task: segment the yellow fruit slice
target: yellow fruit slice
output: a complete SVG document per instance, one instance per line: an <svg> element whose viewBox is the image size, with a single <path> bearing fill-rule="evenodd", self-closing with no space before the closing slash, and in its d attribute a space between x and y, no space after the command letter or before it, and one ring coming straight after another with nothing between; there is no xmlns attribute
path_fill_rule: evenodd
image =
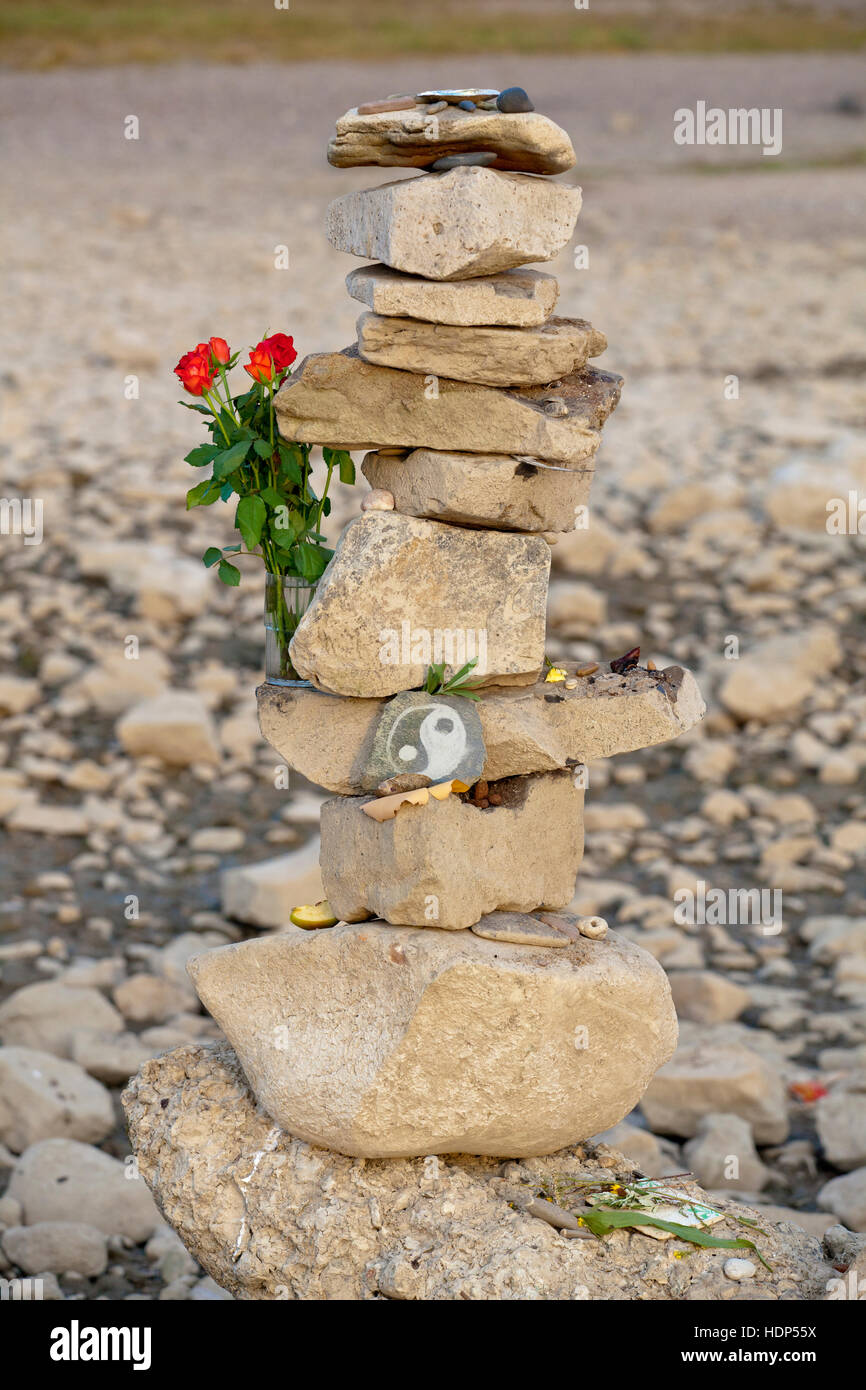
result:
<svg viewBox="0 0 866 1390"><path fill-rule="evenodd" d="M339 919L335 916L328 901L324 900L314 905L302 905L295 908L290 915L290 921L295 925L304 929L315 929L335 926Z"/></svg>
<svg viewBox="0 0 866 1390"><path fill-rule="evenodd" d="M399 807L405 804L418 805L426 805L429 799L429 792L427 787L408 792L396 793L376 799L363 805L361 809L367 815L379 823L394 817Z"/></svg>
<svg viewBox="0 0 866 1390"><path fill-rule="evenodd" d="M567 675L566 671L555 666L550 668L545 677L545 682L555 682L564 681Z"/></svg>
<svg viewBox="0 0 866 1390"><path fill-rule="evenodd" d="M470 788L468 784L458 779L453 779L451 783L452 792L460 794L467 792Z"/></svg>

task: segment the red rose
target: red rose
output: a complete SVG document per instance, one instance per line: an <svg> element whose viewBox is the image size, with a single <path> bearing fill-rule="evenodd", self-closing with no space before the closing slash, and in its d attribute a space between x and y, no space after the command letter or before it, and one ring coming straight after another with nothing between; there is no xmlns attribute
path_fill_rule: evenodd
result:
<svg viewBox="0 0 866 1390"><path fill-rule="evenodd" d="M293 337L279 333L263 340L259 346L264 348L272 355L277 372L282 372L296 360L297 353L293 345Z"/></svg>
<svg viewBox="0 0 866 1390"><path fill-rule="evenodd" d="M199 397L213 385L216 370L211 361L210 350L207 344L199 344L195 349L183 355L173 370L189 393Z"/></svg>
<svg viewBox="0 0 866 1390"><path fill-rule="evenodd" d="M199 344L196 350L205 354L212 353L216 361L221 364L228 364L231 355L226 340L215 337L211 337L206 344Z"/></svg>
<svg viewBox="0 0 866 1390"><path fill-rule="evenodd" d="M256 380L262 382L270 382L273 376L281 374L296 359L297 353L293 346L293 339L285 334L277 334L264 339L251 350L249 363L243 365L246 372Z"/></svg>

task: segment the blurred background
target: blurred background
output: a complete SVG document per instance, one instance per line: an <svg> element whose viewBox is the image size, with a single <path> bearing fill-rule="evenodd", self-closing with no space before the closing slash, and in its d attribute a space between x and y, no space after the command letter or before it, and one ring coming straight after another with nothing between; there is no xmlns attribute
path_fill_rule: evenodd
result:
<svg viewBox="0 0 866 1390"><path fill-rule="evenodd" d="M324 240L323 211L335 195L396 177L394 170L329 168L324 151L336 117L358 102L435 86L520 86L573 137L584 204L573 246L548 267L561 279L559 312L588 318L610 341L601 363L627 380L597 461L590 530L562 538L554 551L548 656L607 660L640 643L643 657L693 668L710 706L703 725L675 744L590 766L585 861L575 902L641 942L669 970L682 1023L681 1067L711 1056L705 1114L745 1115L734 1054L744 1047L756 1061L761 1111L746 1116L759 1150L735 1186L819 1233L836 1220L866 1231L866 585L856 506L866 495L864 285L866 202L866 19L860 4L592 1L584 11L565 0L367 0L185 0L185 4L0 1L4 277L1 499L42 499L45 536L31 545L7 523L0 544L0 1186L1 1274L52 1272L54 1297L221 1297L156 1217L130 1219L127 1184L110 1215L65 1217L110 1227L106 1254L30 1253L26 1231L50 1213L42 1140L75 1141L63 1161L92 1173L93 1153L128 1158L117 1098L127 1076L158 1050L215 1034L182 969L190 952L282 925L291 905L316 899L318 792L293 775L288 790L256 724L254 688L262 677L262 578L249 566L239 589L224 589L199 560L206 546L231 541L230 509L183 510L193 476L182 458L202 437L170 371L182 352L213 333L240 350L269 331L290 333L300 354L349 345L360 308L344 291L351 264ZM742 1133L713 1120L696 1149L695 1119L672 1103L632 1116L613 1138L652 1174L693 1169L711 1191L725 1184L719 1156L742 1149ZM735 922L685 927L674 922L674 893L699 881L724 889L774 888L784 894L784 929L770 936ZM783 149L675 144L674 111L697 104L782 109ZM151 743L180 762L128 754L118 725L143 700L166 693ZM66 1102L58 1108L21 1048L58 1067ZM364 481L335 495L333 534L358 508ZM844 533L828 533L828 502L846 500Z"/></svg>

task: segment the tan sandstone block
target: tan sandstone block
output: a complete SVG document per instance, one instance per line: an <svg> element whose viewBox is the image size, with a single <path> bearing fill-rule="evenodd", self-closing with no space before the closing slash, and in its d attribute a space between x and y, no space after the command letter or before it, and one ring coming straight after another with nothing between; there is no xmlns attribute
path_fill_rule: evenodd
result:
<svg viewBox="0 0 866 1390"><path fill-rule="evenodd" d="M479 657L474 677L479 684L532 684L542 667L549 549L542 537L456 528L391 512L368 512L351 522L342 535L312 603L298 627L289 649L298 674L318 687L345 695L376 697L422 686L429 666L455 635L464 637L464 650Z"/></svg>
<svg viewBox="0 0 866 1390"><path fill-rule="evenodd" d="M346 277L346 287L351 296L365 304L376 314L406 317L451 325L495 325L528 327L540 325L552 314L560 291L554 275L526 268L513 269L464 281L442 282L405 274L381 264L356 268Z"/></svg>
<svg viewBox="0 0 866 1390"><path fill-rule="evenodd" d="M679 666L651 673L638 668L613 681L590 684L584 678L572 692L542 681L527 689L486 688L477 703L487 755L482 775L487 780L561 768L643 748L678 737L702 719L706 708L693 675ZM364 772L376 728L387 700L336 697L313 689L292 689L262 684L257 693L261 733L287 763L312 782L338 794L351 795L375 789L364 782Z"/></svg>
<svg viewBox="0 0 866 1390"><path fill-rule="evenodd" d="M676 1046L676 1023L665 974L648 954L614 934L600 943L581 939L556 951L484 940L473 934L399 928L370 922L294 937L281 935L219 949L194 958L188 967L204 1004L224 1029L262 1106L279 1125L298 1138L343 1153L378 1158L453 1152L522 1157L546 1153L611 1126L635 1105L655 1070Z"/></svg>
<svg viewBox="0 0 866 1390"><path fill-rule="evenodd" d="M540 385L557 381L584 366L588 358L600 355L608 347L605 337L584 320L553 317L537 328L459 327L366 312L357 321L359 355L366 361L407 371L494 386Z"/></svg>
<svg viewBox="0 0 866 1390"><path fill-rule="evenodd" d="M516 458L512 455L484 455L421 449L404 454L371 452L363 459L362 470L373 488L386 489L393 495L397 512L460 525L533 532L570 531L576 523L576 507L587 505L594 473L594 460L587 460L583 467L565 468Z"/></svg>
<svg viewBox="0 0 866 1390"><path fill-rule="evenodd" d="M367 165L424 167L442 157L471 153L490 152L497 156L493 168L540 174L558 174L575 165L574 147L566 132L548 117L538 112L504 114L498 111L463 111L454 106L431 116L424 105L411 109L361 114L356 106L336 121L336 133L328 147L328 162L339 168Z"/></svg>
<svg viewBox="0 0 866 1390"><path fill-rule="evenodd" d="M458 280L489 274L531 262L552 260L569 241L581 207L581 189L517 173L505 173L477 166L456 168L444 174L427 174L344 195L330 204L326 215L325 234L336 249L434 280Z"/></svg>
<svg viewBox="0 0 866 1390"><path fill-rule="evenodd" d="M363 361L353 347L340 352L309 355L276 395L276 410L281 434L287 439L357 450L392 447L525 455L570 466L580 465L597 451L602 426L619 402L623 378L594 368L584 368L563 379L556 387L527 387L505 390L377 366Z"/></svg>
<svg viewBox="0 0 866 1390"><path fill-rule="evenodd" d="M452 794L445 800L401 808L392 819L378 823L362 812L368 798L338 797L324 803L321 815L321 868L326 897L338 917L354 922L371 913L394 923L455 929L470 927L486 914L499 910L523 912L564 907L571 901L583 851L583 790L568 771L510 779L497 783L503 804L482 809Z"/></svg>

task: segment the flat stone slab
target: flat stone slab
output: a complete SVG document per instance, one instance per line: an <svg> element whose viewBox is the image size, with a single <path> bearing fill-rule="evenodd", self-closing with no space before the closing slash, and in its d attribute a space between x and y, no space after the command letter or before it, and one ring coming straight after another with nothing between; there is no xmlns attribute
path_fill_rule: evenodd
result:
<svg viewBox="0 0 866 1390"><path fill-rule="evenodd" d="M559 949L569 945L570 938L531 915L507 912L488 913L471 927L471 931L482 938L511 944Z"/></svg>
<svg viewBox="0 0 866 1390"><path fill-rule="evenodd" d="M425 167L441 157L488 151L496 157L491 167L537 174L558 174L574 166L576 161L572 143L566 132L551 119L537 112L508 114L480 110L465 112L452 105L445 111L428 115L427 104L420 104L413 109L360 115L355 106L336 121L336 133L328 147L328 161L340 168L368 165Z"/></svg>
<svg viewBox="0 0 866 1390"><path fill-rule="evenodd" d="M581 206L581 189L518 173L505 173L482 167L460 167L444 173L431 173L343 195L328 206L325 228L329 241L338 250L434 280L460 280L493 273L532 262L552 260L570 241Z"/></svg>
<svg viewBox="0 0 866 1390"><path fill-rule="evenodd" d="M368 798L339 796L324 803L321 814L321 867L325 894L335 913L345 921L358 921L372 914L393 923L456 930L471 926L488 913L500 910L520 912L563 908L571 901L583 851L583 790L566 771L505 780L496 784L503 803L483 809L453 794L444 800L402 807L392 819L376 822L361 810Z"/></svg>
<svg viewBox="0 0 866 1390"><path fill-rule="evenodd" d="M650 954L615 934L603 942L579 941L555 952L484 940L469 932L401 929L375 922L306 934L279 934L194 956L188 967L203 1003L225 1032L260 1103L276 1123L296 1138L340 1152L376 1159L452 1152L524 1157L548 1152L612 1126L636 1104L656 1069L671 1055L677 1039L676 1021L666 975Z"/></svg>
<svg viewBox="0 0 866 1390"><path fill-rule="evenodd" d="M560 768L633 751L676 738L700 721L706 708L693 675L677 665L650 673L640 667L614 679L603 665L598 673L605 681L582 679L573 691L541 681L526 689L483 689L477 707L487 754L482 776L489 780ZM291 689L264 684L258 688L258 712L263 736L287 763L312 782L340 795L356 795L375 788L364 779L376 727L386 704L384 700L338 698L312 689Z"/></svg>
<svg viewBox="0 0 866 1390"><path fill-rule="evenodd" d="M378 314L398 316L452 325L495 325L525 327L538 326L551 316L559 294L558 283L554 275L526 268L514 269L464 281L442 282L404 274L383 264L355 268L345 279L348 293Z"/></svg>
<svg viewBox="0 0 866 1390"><path fill-rule="evenodd" d="M362 360L354 347L341 352L309 355L276 395L276 409L280 432L285 439L350 449L423 448L460 452L517 454L570 466L580 465L598 449L602 425L618 404L623 382L620 376L587 367L563 379L555 388L537 386L506 390L373 365Z"/></svg>
<svg viewBox="0 0 866 1390"><path fill-rule="evenodd" d="M562 1181L632 1179L635 1163L608 1147L582 1144L504 1171L500 1158L451 1153L431 1163L428 1156L364 1162L282 1133L258 1103L230 1045L191 1043L146 1063L122 1096L139 1171L165 1214L195 1258L220 1286L242 1300L339 1301L545 1301L724 1300L733 1287L721 1270L726 1251L691 1247L688 1259L670 1260L671 1276L660 1281L655 1247L642 1235L616 1230L601 1247L595 1240L565 1239L528 1209L534 1198ZM727 1221L714 1233L733 1238L747 1229L734 1219L741 1216L766 1233L754 1237L770 1268L739 1287L743 1296L822 1300L838 1272L825 1262L815 1239L787 1218L805 1222L809 1214L750 1208L726 1196ZM582 1053L586 1086L593 1089L608 1073L593 1069L595 1049ZM461 1074L469 1064L457 1040L448 1050L448 1064ZM697 1183L680 1188L694 1202L709 1200ZM608 1042L605 1051L618 1077L620 1058ZM629 1025L627 1048L638 1056Z"/></svg>
<svg viewBox="0 0 866 1390"><path fill-rule="evenodd" d="M429 665L444 662L456 670L472 657L478 658L472 682L482 685L533 684L542 666L550 548L542 537L468 530L391 512L365 512L347 526L290 645L291 658L300 676L322 689L344 695L373 698L423 686Z"/></svg>
<svg viewBox="0 0 866 1390"><path fill-rule="evenodd" d="M364 783L372 789L394 777L415 774L426 777L433 783L456 779L471 786L480 778L486 755L480 719L475 702L465 697L432 695L424 691L407 691L388 701L376 728L369 760L364 771Z"/></svg>
<svg viewBox="0 0 866 1390"><path fill-rule="evenodd" d="M427 450L417 450L404 453L370 453L365 456L361 469L373 488L386 489L393 495L397 512L467 526L534 532L574 530L578 507L587 505L594 473L592 458L579 468L567 468L519 459L511 455L486 455Z"/></svg>
<svg viewBox="0 0 866 1390"><path fill-rule="evenodd" d="M606 351L607 339L584 320L553 317L537 328L491 327L460 327L368 313L357 319L358 353L366 361L424 375L431 373L453 379L493 386L541 385L558 381L584 366L588 359Z"/></svg>

